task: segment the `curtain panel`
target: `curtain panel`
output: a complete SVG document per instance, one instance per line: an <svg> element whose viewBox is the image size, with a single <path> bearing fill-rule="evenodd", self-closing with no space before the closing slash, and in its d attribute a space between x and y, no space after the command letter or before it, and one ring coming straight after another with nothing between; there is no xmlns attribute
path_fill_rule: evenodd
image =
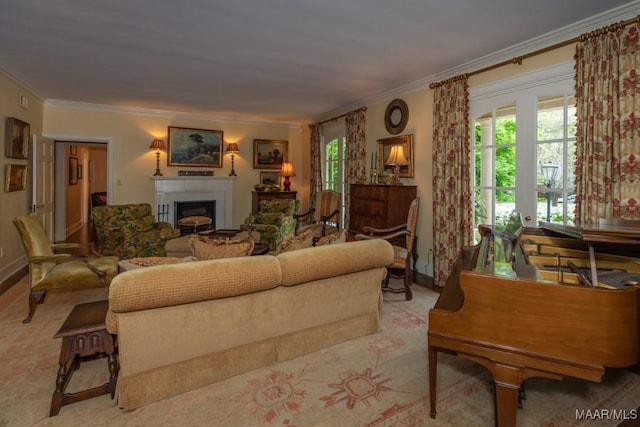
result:
<svg viewBox="0 0 640 427"><path fill-rule="evenodd" d="M310 208L315 208L316 194L320 193L323 189L322 168L322 148L320 132L321 133L321 124L311 124L310 129L311 166L310 191Z"/></svg>
<svg viewBox="0 0 640 427"><path fill-rule="evenodd" d="M576 147L576 201L575 220L577 224L588 225L604 218L640 219L638 200L640 193L640 169L637 162L640 154L640 77L639 73L640 57L639 24L636 22L628 26L617 24L583 35L576 46L575 62L576 76L576 108L577 124Z"/></svg>
<svg viewBox="0 0 640 427"><path fill-rule="evenodd" d="M346 143L344 184L345 192L344 198L345 202L345 221L344 228L349 229L350 195L350 184L356 183L360 179L366 179L366 108L360 108L360 109L347 113L345 118L346 132Z"/></svg>
<svg viewBox="0 0 640 427"><path fill-rule="evenodd" d="M434 234L434 285L443 287L458 258L459 253L463 246L471 244L473 235L472 200L471 196L470 157L471 144L469 124L469 107L468 80L466 76L461 76L436 85L434 90L433 133L433 212Z"/></svg>

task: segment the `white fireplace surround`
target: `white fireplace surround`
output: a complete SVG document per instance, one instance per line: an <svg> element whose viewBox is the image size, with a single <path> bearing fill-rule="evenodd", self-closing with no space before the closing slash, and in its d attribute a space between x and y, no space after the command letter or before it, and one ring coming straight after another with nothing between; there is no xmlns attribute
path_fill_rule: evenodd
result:
<svg viewBox="0 0 640 427"><path fill-rule="evenodd" d="M179 177L152 177L155 185L155 193L153 209L154 215L158 218L158 208L168 210L166 221L176 227L175 208L176 202L187 202L215 200L215 229L226 229L233 228L233 184L237 177L215 177L181 176Z"/></svg>

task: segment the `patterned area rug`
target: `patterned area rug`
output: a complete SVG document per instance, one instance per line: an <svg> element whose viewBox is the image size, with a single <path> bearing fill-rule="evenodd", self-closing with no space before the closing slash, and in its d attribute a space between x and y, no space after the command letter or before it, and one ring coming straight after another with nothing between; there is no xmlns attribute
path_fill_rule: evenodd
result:
<svg viewBox="0 0 640 427"><path fill-rule="evenodd" d="M489 375L482 366L448 355L439 356L437 419L430 419L429 412L426 344L427 316L438 295L430 290L414 285L414 300L407 302L402 295L385 294L381 332L342 343L306 356L260 369L132 411L123 411L106 395L62 407L59 416L48 418L52 393L54 389L60 340L52 338L75 304L107 298L107 289L50 294L44 304L39 306L31 324L21 324L27 310L27 284L25 279L0 297L0 426L67 426L71 425L112 426L128 425L137 426L213 425L236 426L489 426L494 424L493 398ZM640 400L640 377L625 370L608 370L602 383L594 383L568 378L561 382L542 379L531 379L526 382L527 399L518 413L518 426L615 426L621 422L621 414L632 415ZM107 380L106 358L84 363L72 379L68 391L91 387Z"/></svg>

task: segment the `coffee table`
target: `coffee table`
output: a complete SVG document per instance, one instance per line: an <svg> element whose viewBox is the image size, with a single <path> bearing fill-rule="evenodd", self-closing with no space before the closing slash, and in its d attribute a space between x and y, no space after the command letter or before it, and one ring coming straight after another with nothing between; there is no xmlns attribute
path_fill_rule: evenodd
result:
<svg viewBox="0 0 640 427"><path fill-rule="evenodd" d="M106 330L105 319L108 308L108 300L79 304L74 307L54 337L63 339L59 359L59 367L56 382L56 388L53 394L49 416L57 416L62 406L109 393L114 397L119 367L116 355L116 347L113 336ZM99 386L69 394L65 391L74 371L79 369L81 361L91 358L107 356L110 377L107 382Z"/></svg>

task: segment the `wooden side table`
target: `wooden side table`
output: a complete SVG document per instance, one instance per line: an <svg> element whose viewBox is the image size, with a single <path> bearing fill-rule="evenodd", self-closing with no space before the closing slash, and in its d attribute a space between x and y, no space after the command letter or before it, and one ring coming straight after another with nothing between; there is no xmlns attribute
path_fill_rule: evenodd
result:
<svg viewBox="0 0 640 427"><path fill-rule="evenodd" d="M59 360L59 367L56 382L56 388L53 394L49 416L57 416L62 406L109 393L114 397L119 367L116 354L113 336L107 332L105 325L105 319L108 308L108 300L76 305L53 338L63 338ZM109 381L97 387L73 393L66 393L65 390L74 371L79 369L81 361L103 353L107 358L110 375Z"/></svg>

